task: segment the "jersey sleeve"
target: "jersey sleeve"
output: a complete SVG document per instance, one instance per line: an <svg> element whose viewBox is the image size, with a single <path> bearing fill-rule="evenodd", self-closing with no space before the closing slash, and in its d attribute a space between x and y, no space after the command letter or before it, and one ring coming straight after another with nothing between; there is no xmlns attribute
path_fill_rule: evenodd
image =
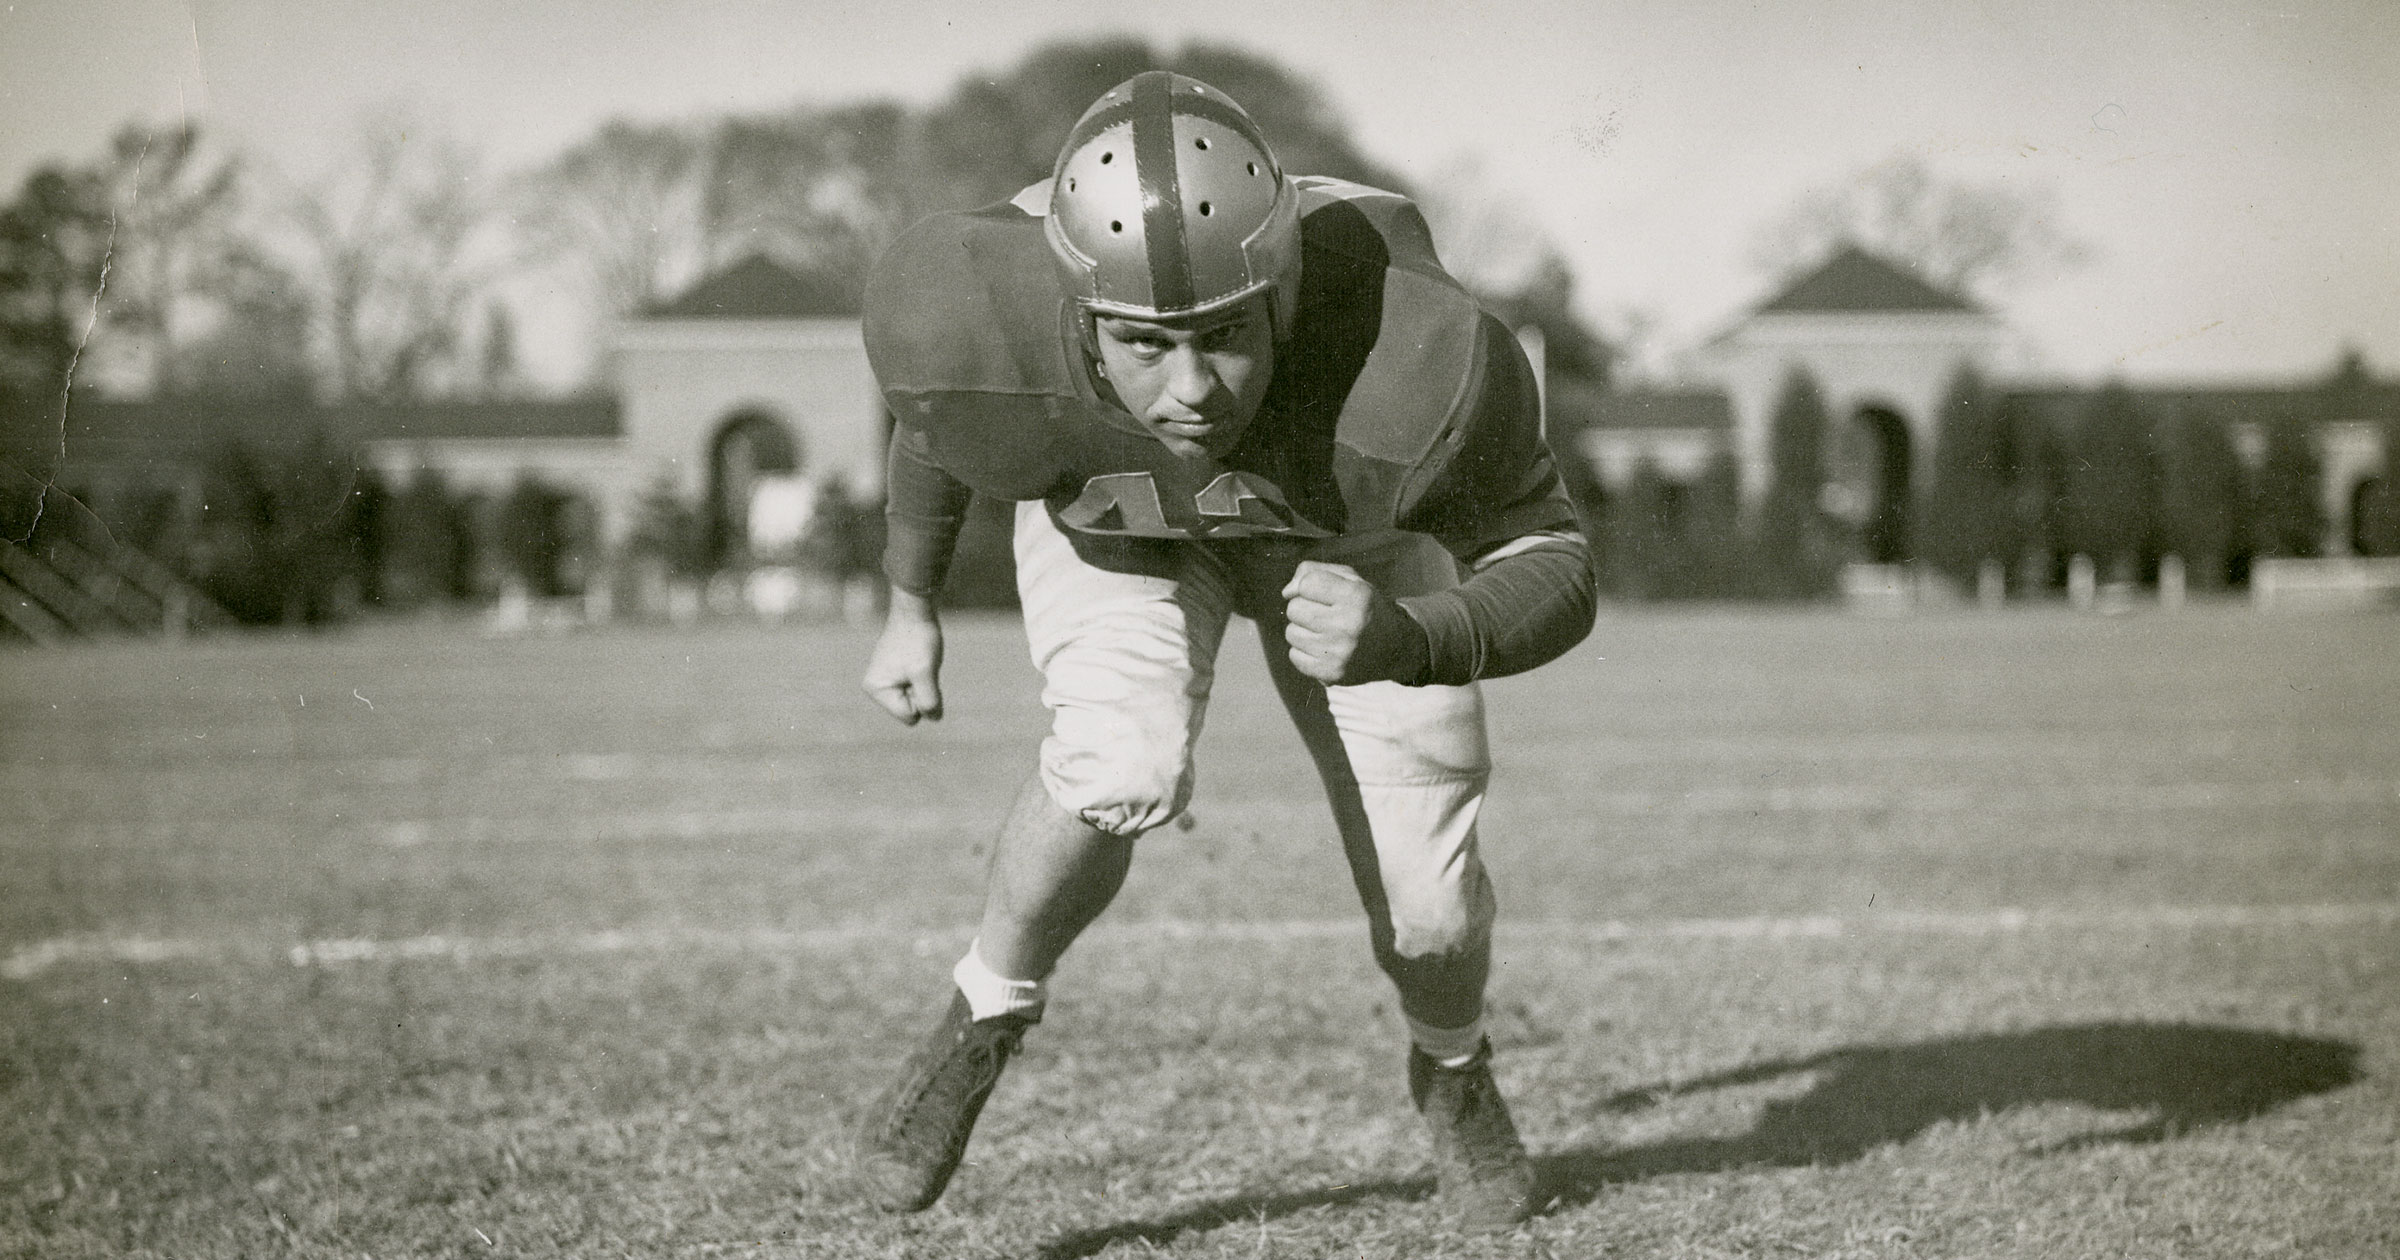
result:
<svg viewBox="0 0 2400 1260"><path fill-rule="evenodd" d="M933 461L925 434L904 422L895 422L887 457L886 541L883 562L886 577L895 588L928 598L936 594L943 584L970 502L971 489Z"/></svg>
<svg viewBox="0 0 2400 1260"><path fill-rule="evenodd" d="M1522 349L1501 321L1485 313L1477 332L1482 369L1451 437L1455 452L1400 521L1403 527L1433 535L1473 570L1466 582L1451 590L1398 601L1427 633L1431 663L1422 682L1454 685L1526 671L1564 654L1588 634L1596 613L1596 584L1585 539L1541 429L1537 387Z"/></svg>
<svg viewBox="0 0 2400 1260"><path fill-rule="evenodd" d="M1541 430L1539 393L1523 349L1501 321L1485 312L1476 323L1478 369L1445 442L1452 449L1446 461L1436 457L1433 481L1404 508L1398 523L1404 528L1433 535L1461 559L1470 560L1515 539L1542 531L1574 531L1580 526Z"/></svg>

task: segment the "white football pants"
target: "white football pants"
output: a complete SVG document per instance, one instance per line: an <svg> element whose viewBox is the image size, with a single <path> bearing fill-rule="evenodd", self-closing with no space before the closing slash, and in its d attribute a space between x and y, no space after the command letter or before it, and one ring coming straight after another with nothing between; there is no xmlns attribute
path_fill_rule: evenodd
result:
<svg viewBox="0 0 2400 1260"><path fill-rule="evenodd" d="M1459 582L1457 562L1429 536L1393 530L1294 544L1178 545L1166 576L1115 573L1084 563L1038 501L1018 504L1014 544L1026 632L1053 724L1039 757L1042 782L1056 804L1110 834L1132 837L1168 822L1188 804L1194 780L1193 758L1227 621L1234 612L1256 619L1273 680L1321 774L1380 960L1408 997L1409 974L1432 962L1444 989L1463 982L1481 990L1495 901L1477 852L1476 821L1490 772L1481 698L1476 686L1322 685L1292 667L1284 645L1282 588L1301 558L1348 565L1388 596L1428 593Z"/></svg>

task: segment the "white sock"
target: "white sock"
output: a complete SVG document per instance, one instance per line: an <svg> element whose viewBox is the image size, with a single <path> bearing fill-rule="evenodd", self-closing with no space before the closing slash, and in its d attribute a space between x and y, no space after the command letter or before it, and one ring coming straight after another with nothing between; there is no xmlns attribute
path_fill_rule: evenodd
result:
<svg viewBox="0 0 2400 1260"><path fill-rule="evenodd" d="M969 949L953 969L953 978L959 990L968 1000L973 1018L979 1020L1006 1014L1030 1013L1038 1018L1046 1002L1046 983L1039 980L1011 980L996 974L981 957L976 944L971 942Z"/></svg>
<svg viewBox="0 0 2400 1260"><path fill-rule="evenodd" d="M1480 1015L1468 1025L1453 1029L1439 1028L1405 1016L1414 1046L1445 1068L1463 1067L1472 1060L1481 1047L1485 1036L1484 1020Z"/></svg>

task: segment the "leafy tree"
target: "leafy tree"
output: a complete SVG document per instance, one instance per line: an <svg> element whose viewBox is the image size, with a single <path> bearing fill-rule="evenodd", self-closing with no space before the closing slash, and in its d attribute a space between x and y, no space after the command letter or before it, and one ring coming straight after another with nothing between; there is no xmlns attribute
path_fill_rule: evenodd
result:
<svg viewBox="0 0 2400 1260"><path fill-rule="evenodd" d="M1612 591L1632 601L1663 597L1663 577L1668 566L1669 541L1665 483L1654 462L1644 455L1621 484L1611 488L1604 499L1602 577Z"/></svg>
<svg viewBox="0 0 2400 1260"><path fill-rule="evenodd" d="M2142 556L2155 553L2159 490L2158 456L2151 421L2122 383L2110 382L2093 396L2073 438L2074 459L2067 478L2066 543L2072 552L2092 556L2104 577L2126 581L2136 575Z"/></svg>
<svg viewBox="0 0 2400 1260"><path fill-rule="evenodd" d="M237 220L244 200L244 163L206 144L197 126L184 123L153 127L133 123L119 131L96 173L107 188L114 235L106 287L93 336L93 349L110 351L124 361L129 385L144 391L189 392L193 367L184 351L196 332L230 319L221 296L251 252Z"/></svg>
<svg viewBox="0 0 2400 1260"><path fill-rule="evenodd" d="M1853 244L1909 264L1933 284L1959 294L1994 287L2084 261L2090 248L2060 229L2053 197L2012 184L1979 184L1943 178L1921 159L1900 155L1856 172L1838 184L1808 192L1761 233L1752 256L1765 270L1786 276L1813 267L1842 244Z"/></svg>
<svg viewBox="0 0 2400 1260"><path fill-rule="evenodd" d="M2322 463L2306 413L2296 410L2273 418L2267 425L2266 444L2257 477L2253 518L2254 553L2264 556L2309 557L2321 554L2327 524L2321 496Z"/></svg>
<svg viewBox="0 0 2400 1260"><path fill-rule="evenodd" d="M152 127L136 123L119 130L106 153L85 164L36 171L17 202L0 216L0 304L6 307L5 362L0 377L36 392L64 391L67 371L104 371L113 382L138 391L179 389L186 364L179 350L194 330L224 316L212 298L242 240L234 219L240 207L241 162L204 145L198 128L188 124Z"/></svg>
<svg viewBox="0 0 2400 1260"><path fill-rule="evenodd" d="M1791 597L1816 597L1830 592L1836 565L1828 529L1821 507L1825 478L1824 448L1828 426L1827 409L1818 382L1803 368L1794 368L1770 420L1769 443L1770 480L1756 516L1754 550L1759 560L1763 593Z"/></svg>
<svg viewBox="0 0 2400 1260"><path fill-rule="evenodd" d="M376 561L368 589L375 604L402 611L474 593L475 581L474 539L460 502L438 470L420 466L401 486L384 488L368 521L366 551Z"/></svg>
<svg viewBox="0 0 2400 1260"><path fill-rule="evenodd" d="M2381 427L2384 456L2383 468L2358 498L2357 534L2361 552L2373 556L2400 556L2400 418L2385 421Z"/></svg>
<svg viewBox="0 0 2400 1260"><path fill-rule="evenodd" d="M2017 488L2012 516L2021 545L2019 580L2029 589L2049 589L2064 582L2071 544L2068 527L2071 503L2068 485L2077 463L2075 426L2014 395L2001 406L2017 468Z"/></svg>
<svg viewBox="0 0 2400 1260"><path fill-rule="evenodd" d="M61 459L69 380L135 392L210 393L256 398L296 396L308 392L305 308L243 223L247 168L239 157L216 150L190 125L150 126L136 123L120 129L105 152L88 162L36 171L17 200L0 212L0 425L7 432L4 459L40 479Z"/></svg>
<svg viewBox="0 0 2400 1260"><path fill-rule="evenodd" d="M2242 465L2223 423L2205 412L2185 414L2161 430L2159 502L2159 538L2162 552L2183 556L2193 584L2210 588L2224 583L2244 529L2242 512L2245 490Z"/></svg>
<svg viewBox="0 0 2400 1260"><path fill-rule="evenodd" d="M2014 489L2008 428L1999 401L1971 365L1962 365L1950 384L1936 425L1931 477L1918 514L1921 557L1959 581L1973 582L1985 560L2009 560L2016 548L2012 498Z"/></svg>
<svg viewBox="0 0 2400 1260"><path fill-rule="evenodd" d="M678 494L673 477L662 475L647 488L635 508L631 531L625 544L630 554L655 558L669 575L682 578L703 578L709 570L709 531L704 512Z"/></svg>
<svg viewBox="0 0 2400 1260"><path fill-rule="evenodd" d="M527 593L545 599L573 593L579 585L574 579L576 542L571 523L572 495L530 472L519 476L497 507L497 542L510 572L523 583Z"/></svg>
<svg viewBox="0 0 2400 1260"><path fill-rule="evenodd" d="M50 164L30 174L15 200L0 210L0 437L0 461L21 475L7 484L39 489L62 456L67 388L83 341L92 323L110 243L111 227L106 183L92 172Z"/></svg>
<svg viewBox="0 0 2400 1260"><path fill-rule="evenodd" d="M1738 469L1729 452L1721 452L1689 483L1671 479L1649 458L1639 460L1624 483L1608 493L1603 513L1601 576L1610 589L1635 600L1728 598L1748 593L1748 567L1739 525Z"/></svg>
<svg viewBox="0 0 2400 1260"><path fill-rule="evenodd" d="M362 555L358 465L352 452L318 429L284 445L235 439L212 452L207 471L206 506L195 558L200 586L242 620L259 623L322 624L342 618L357 587Z"/></svg>
<svg viewBox="0 0 2400 1260"><path fill-rule="evenodd" d="M352 500L358 574L358 599L364 605L381 605L388 602L384 584L391 565L386 550L392 535L391 522L395 498L393 490L379 469L362 462L353 484Z"/></svg>
<svg viewBox="0 0 2400 1260"><path fill-rule="evenodd" d="M1711 457L1698 478L1685 492L1679 515L1678 548L1682 579L1677 583L1678 593L1686 597L1718 599L1748 595L1751 565L1740 528L1739 468L1731 450L1720 450Z"/></svg>
<svg viewBox="0 0 2400 1260"><path fill-rule="evenodd" d="M1404 183L1360 151L1335 109L1308 80L1257 54L1226 46L1193 44L1164 56L1143 40L1122 37L1055 44L1038 49L999 75L971 74L927 119L934 160L957 173L969 203L1003 198L1048 175L1071 125L1101 93L1139 72L1165 68L1195 77L1233 96L1257 120L1287 171L1357 180L1402 192Z"/></svg>

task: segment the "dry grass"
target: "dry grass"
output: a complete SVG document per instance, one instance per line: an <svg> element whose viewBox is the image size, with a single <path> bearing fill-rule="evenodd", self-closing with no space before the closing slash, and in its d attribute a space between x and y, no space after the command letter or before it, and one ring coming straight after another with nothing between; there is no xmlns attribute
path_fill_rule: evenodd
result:
<svg viewBox="0 0 2400 1260"><path fill-rule="evenodd" d="M2400 621L2192 616L1849 619L1802 613L1611 618L1571 661L1492 688L1501 772L1485 833L1507 914L1494 1006L1502 1075L1542 1165L1551 1208L1515 1235L1457 1239L1436 1226L1398 1066L1399 1024L1366 954L1320 804L1245 643L1231 649L1191 830L1152 839L1122 902L1061 972L1061 999L995 1098L966 1170L936 1211L895 1222L846 1203L838 1158L845 1118L932 1009L977 897L983 840L1028 763L1041 720L1013 627L968 621L953 634L951 722L902 732L854 697L864 638L838 629L485 641L409 631L10 656L0 677L0 1255L1096 1256L2391 1256L2400 1235Z"/></svg>

